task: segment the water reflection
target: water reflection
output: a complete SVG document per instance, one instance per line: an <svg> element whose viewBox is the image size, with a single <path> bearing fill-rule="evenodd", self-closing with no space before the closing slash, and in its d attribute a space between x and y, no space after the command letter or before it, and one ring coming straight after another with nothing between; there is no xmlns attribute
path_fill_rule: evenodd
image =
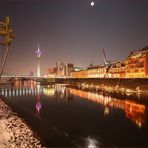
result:
<svg viewBox="0 0 148 148"><path fill-rule="evenodd" d="M125 101L125 110L124 108L126 115L126 117L130 119L132 121L137 125L140 127L142 127L145 123L146 111L148 108L144 105L140 105L130 101Z"/></svg>
<svg viewBox="0 0 148 148"><path fill-rule="evenodd" d="M0 90L1 95L5 96L6 97L18 96L27 95L32 95L37 94L37 88L33 89L29 88L19 88L21 89L13 88L14 89L8 88L4 88Z"/></svg>
<svg viewBox="0 0 148 148"><path fill-rule="evenodd" d="M104 112L104 116L108 115L110 111L109 107L107 106L105 106Z"/></svg>
<svg viewBox="0 0 148 148"><path fill-rule="evenodd" d="M39 116L42 106L40 100L40 89L41 91L40 85L37 85L37 94L36 107L36 111Z"/></svg>
<svg viewBox="0 0 148 148"><path fill-rule="evenodd" d="M47 86L49 85L43 87L39 85L38 85L34 82L28 82L28 84L23 82L24 83L20 83L20 81L16 81L16 82L15 86L6 88L7 87L1 87L0 92L0 94L4 96L9 98L17 96L30 95L37 95L37 98L41 97L38 95L42 94L46 96L56 96L57 100L61 100L64 99L69 101L72 100L72 96L69 95L69 89L67 89L65 85L51 85Z"/></svg>
<svg viewBox="0 0 148 148"><path fill-rule="evenodd" d="M70 88L70 93L74 95L78 96L82 98L87 99L89 100L105 106L104 109L104 114L105 116L109 114L110 112L110 108L118 108L124 110L125 114L125 116L129 119L135 124L139 127L141 127L146 126L146 122L147 118L148 107L142 104L139 104L133 101L124 99L124 100L114 98L109 95L105 96L101 93L100 94L96 93L88 92L82 90L78 90L76 89Z"/></svg>
<svg viewBox="0 0 148 148"><path fill-rule="evenodd" d="M43 88L38 85L36 85L36 82L32 81L33 82L27 81L26 83L18 81L16 81L14 86L10 87L1 86L0 93L2 95L9 98L17 96L21 96L25 95L23 96L32 95L36 95L42 93L43 93Z"/></svg>
<svg viewBox="0 0 148 148"><path fill-rule="evenodd" d="M55 94L55 90L54 86L47 86L43 88L43 91L44 95L49 96L54 96Z"/></svg>
<svg viewBox="0 0 148 148"><path fill-rule="evenodd" d="M76 145L81 145L90 148L101 147L105 144L108 146L113 145L117 146L134 145L136 140L137 146L147 144L147 128L147 119L148 108L145 103L139 100L134 102L134 98L130 97L124 98L124 95L119 95L114 97L104 92L94 91L93 93L90 89L89 91L67 87L64 85L55 85L43 86L37 85L34 81L24 82L22 83L18 81L13 87L5 87L1 86L0 91L1 94L9 99L16 108L21 106L21 108L27 116L26 117L30 122L33 126L38 127L36 130L43 134L44 139L51 147L52 143L55 146L57 141L65 146L69 144L64 144L63 139L55 137L60 134L65 139L69 141L73 141ZM52 136L51 131L54 131ZM35 119L33 124L33 118ZM135 127L138 126L139 128Z"/></svg>
<svg viewBox="0 0 148 148"><path fill-rule="evenodd" d="M85 142L86 140L86 148L97 148L102 144L95 139L90 137L89 137L87 138L86 138Z"/></svg>
<svg viewBox="0 0 148 148"><path fill-rule="evenodd" d="M61 100L72 101L73 99L73 95L70 94L70 90L65 87L67 86L63 85L55 85L55 94L56 100Z"/></svg>
<svg viewBox="0 0 148 148"><path fill-rule="evenodd" d="M36 100L35 108L38 115L40 114L42 107L42 105L40 95L44 95L48 97L50 97L54 96L57 102L58 101L73 101L75 95L85 99L89 100L102 105L104 106L104 116L109 116L112 108L117 109L115 108L120 109L124 111L126 118L127 118L139 127L141 128L142 127L147 126L147 118L148 108L145 104L140 104L134 101L125 99L119 99L115 98L110 95L105 95L102 93L94 92L90 92L78 89L70 88L68 88L64 85L52 85L43 87L39 85L37 85L35 81L30 81L24 82L16 81L15 85L12 87L2 87L0 90L0 94L6 97L11 99L12 97L19 96L25 96L29 95L36 96Z"/></svg>

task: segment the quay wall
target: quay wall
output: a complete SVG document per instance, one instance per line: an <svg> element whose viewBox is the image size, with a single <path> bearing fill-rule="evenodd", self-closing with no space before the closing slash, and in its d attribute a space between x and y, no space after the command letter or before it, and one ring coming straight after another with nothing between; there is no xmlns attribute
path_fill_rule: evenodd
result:
<svg viewBox="0 0 148 148"><path fill-rule="evenodd" d="M119 89L123 89L140 90L148 93L148 78L131 78L133 79L129 78L68 78L64 79L56 78L55 81L55 83L63 83L70 84L72 86L85 85L87 85L92 86L90 85L97 87L105 87L105 86L114 88Z"/></svg>

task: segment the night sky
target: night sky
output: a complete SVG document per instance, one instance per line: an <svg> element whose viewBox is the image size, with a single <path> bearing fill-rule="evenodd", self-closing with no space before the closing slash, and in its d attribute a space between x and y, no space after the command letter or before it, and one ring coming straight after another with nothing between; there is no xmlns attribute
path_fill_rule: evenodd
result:
<svg viewBox="0 0 148 148"><path fill-rule="evenodd" d="M92 62L94 65L103 64L102 48L106 48L106 55L109 60L124 60L128 55L131 50L141 48L148 45L148 0L94 0L95 4L93 8L90 5L91 0L0 0L0 21L4 19L6 16L10 16L12 21L12 27L17 37L13 41L11 47L5 69L4 71L9 74L29 74L30 70L36 72L36 67L37 59L35 53L39 44L42 52L41 61L41 66L42 74L46 73L49 67L54 67L56 62L59 61L73 63L77 66L87 67Z"/></svg>

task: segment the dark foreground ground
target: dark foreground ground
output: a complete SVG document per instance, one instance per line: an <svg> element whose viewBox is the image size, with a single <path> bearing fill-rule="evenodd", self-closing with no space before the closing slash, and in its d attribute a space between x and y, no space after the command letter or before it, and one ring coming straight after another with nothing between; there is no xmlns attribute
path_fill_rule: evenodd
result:
<svg viewBox="0 0 148 148"><path fill-rule="evenodd" d="M18 115L12 111L10 107L8 107L0 98L0 148L40 148L42 147L41 143L39 139L22 119L18 117Z"/></svg>

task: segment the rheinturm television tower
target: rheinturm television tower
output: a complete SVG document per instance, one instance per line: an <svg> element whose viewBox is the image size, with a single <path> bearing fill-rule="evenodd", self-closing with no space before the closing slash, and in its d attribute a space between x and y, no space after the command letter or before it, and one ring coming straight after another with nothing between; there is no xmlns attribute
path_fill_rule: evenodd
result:
<svg viewBox="0 0 148 148"><path fill-rule="evenodd" d="M38 50L36 51L37 59L37 77L40 77L41 76L40 71L40 60L41 54L42 54L40 50L39 45L38 46Z"/></svg>

